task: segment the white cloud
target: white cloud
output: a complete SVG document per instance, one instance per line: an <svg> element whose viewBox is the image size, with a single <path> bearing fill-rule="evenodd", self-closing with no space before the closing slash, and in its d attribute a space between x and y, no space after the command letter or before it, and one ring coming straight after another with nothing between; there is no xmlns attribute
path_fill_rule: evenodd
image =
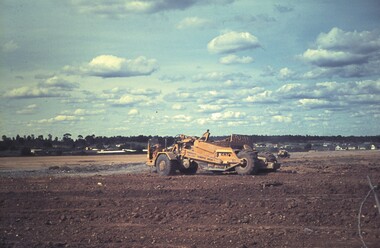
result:
<svg viewBox="0 0 380 248"><path fill-rule="evenodd" d="M226 81L231 80L245 81L250 79L251 77L252 76L242 73L235 73L215 72L209 72L207 73L203 73L193 76L192 80L195 82L204 81L224 82L228 82Z"/></svg>
<svg viewBox="0 0 380 248"><path fill-rule="evenodd" d="M241 127L249 124L249 122L247 121L228 121L227 124L228 127Z"/></svg>
<svg viewBox="0 0 380 248"><path fill-rule="evenodd" d="M180 114L182 115L174 115L172 118L173 121L175 122L188 123L192 121L192 117L191 116Z"/></svg>
<svg viewBox="0 0 380 248"><path fill-rule="evenodd" d="M380 66L380 32L376 31L352 31L354 32L344 31L338 28L334 27L327 33L323 33L319 34L315 42L315 48L308 49L302 54L299 57L306 62L318 67L304 74L304 78L309 79L338 76L347 78L348 77L363 77L373 75L380 75L380 71L378 69Z"/></svg>
<svg viewBox="0 0 380 248"><path fill-rule="evenodd" d="M279 88L276 92L278 98L287 99L298 99L299 106L311 106L315 107L317 106L334 107L347 105L350 102L362 103L365 104L371 102L379 102L377 97L380 93L380 80L363 80L365 81L349 82L340 83L336 82L321 82L313 84L286 84Z"/></svg>
<svg viewBox="0 0 380 248"><path fill-rule="evenodd" d="M133 95L127 94L122 96L118 99L114 100L110 99L109 102L116 106L120 105L123 106L131 106L145 102L146 103L147 103L151 100L150 99L148 96L140 95Z"/></svg>
<svg viewBox="0 0 380 248"><path fill-rule="evenodd" d="M123 90L114 88L110 91L103 91L102 98L114 106L136 106L134 105L146 106L157 105L158 101L157 96L160 96L161 90L154 89L150 88L128 88Z"/></svg>
<svg viewBox="0 0 380 248"><path fill-rule="evenodd" d="M317 38L316 42L317 46L324 49L346 51L351 51L354 53L362 54L366 54L371 53L380 49L380 34L377 32L364 31L360 32L356 31L350 32L346 32L334 26L328 33L321 33Z"/></svg>
<svg viewBox="0 0 380 248"><path fill-rule="evenodd" d="M240 119L246 116L246 113L242 112L226 111L227 112L223 112L213 113L211 114L210 119L214 121L221 121L235 119Z"/></svg>
<svg viewBox="0 0 380 248"><path fill-rule="evenodd" d="M288 123L292 122L292 116L276 115L275 115L271 117L272 121L275 122Z"/></svg>
<svg viewBox="0 0 380 248"><path fill-rule="evenodd" d="M131 109L128 113L128 115L138 115L139 114L139 110L137 109Z"/></svg>
<svg viewBox="0 0 380 248"><path fill-rule="evenodd" d="M36 104L31 104L22 109L15 112L18 114L26 115L31 114L35 114L38 108Z"/></svg>
<svg viewBox="0 0 380 248"><path fill-rule="evenodd" d="M19 47L17 43L13 40L11 40L2 44L2 50L3 52L10 53L16 51Z"/></svg>
<svg viewBox="0 0 380 248"><path fill-rule="evenodd" d="M138 57L134 59L121 58L116 56L110 55L101 55L94 58L87 64L79 67L67 66L64 67L64 71L68 73L81 74L106 78L113 77L127 77L149 75L158 69L158 65L156 59L148 59L143 56Z"/></svg>
<svg viewBox="0 0 380 248"><path fill-rule="evenodd" d="M273 92L269 90L265 90L265 91L252 95L248 95L247 97L243 99L244 102L255 103L270 103L277 102L277 99L273 96Z"/></svg>
<svg viewBox="0 0 380 248"><path fill-rule="evenodd" d="M244 56L240 57L236 55L232 54L225 56L219 59L219 62L222 64L248 64L253 62L254 61L252 57L248 56Z"/></svg>
<svg viewBox="0 0 380 248"><path fill-rule="evenodd" d="M100 109L92 110L77 108L72 114L76 116L80 116L97 115L102 114L106 111L104 109Z"/></svg>
<svg viewBox="0 0 380 248"><path fill-rule="evenodd" d="M198 105L199 109L199 112L206 113L210 113L217 112L223 110L223 107L219 105L205 104L200 104L202 105Z"/></svg>
<svg viewBox="0 0 380 248"><path fill-rule="evenodd" d="M84 0L71 0L71 4L78 8L80 12L85 13L90 13L102 16L108 17L112 17L123 18L128 16L132 14L149 14L173 10L184 10L189 8L195 5L214 4L220 5L223 4L228 4L234 0L206 0L208 1L200 0L153 0L115 0L106 2L99 0L94 0L90 1Z"/></svg>
<svg viewBox="0 0 380 248"><path fill-rule="evenodd" d="M196 121L197 124L200 125L205 125L211 122L210 121L208 118L198 118Z"/></svg>
<svg viewBox="0 0 380 248"><path fill-rule="evenodd" d="M264 77L275 76L276 74L276 73L275 69L271 66L266 66L266 67L262 69L262 71L260 75Z"/></svg>
<svg viewBox="0 0 380 248"><path fill-rule="evenodd" d="M176 103L172 105L172 109L175 110L184 110L187 108L185 106L179 103Z"/></svg>
<svg viewBox="0 0 380 248"><path fill-rule="evenodd" d="M353 54L349 52L341 51L333 51L322 49L308 49L303 53L302 57L305 61L318 66L323 67L340 67L353 64L362 64L368 62L368 59L366 55L357 54Z"/></svg>
<svg viewBox="0 0 380 248"><path fill-rule="evenodd" d="M57 76L53 76L46 79L42 82L35 86L25 86L9 90L4 93L3 96L9 98L34 98L55 97L64 97L71 96L67 92L79 87L79 85L75 83L70 82Z"/></svg>
<svg viewBox="0 0 380 248"><path fill-rule="evenodd" d="M135 95L144 95L149 96L158 95L162 92L160 90L149 88L132 88L134 89L125 90L129 93Z"/></svg>
<svg viewBox="0 0 380 248"><path fill-rule="evenodd" d="M135 12L139 13L140 12L144 13L145 12L149 12L153 11L154 7L154 2L136 1L132 1L130 2L126 2L125 5L125 10L128 12Z"/></svg>
<svg viewBox="0 0 380 248"><path fill-rule="evenodd" d="M290 69L286 67L285 67L281 69L280 69L278 77L280 78L278 79L285 80L291 79L295 76L295 72L294 72Z"/></svg>
<svg viewBox="0 0 380 248"><path fill-rule="evenodd" d="M206 125L218 123L223 123L223 125L227 124L227 126L237 126L240 122L240 124L244 124L248 123L246 119L248 115L244 112L234 111L224 111L226 112L211 113L211 115L207 117L202 117L195 120L195 122L199 125Z"/></svg>
<svg viewBox="0 0 380 248"><path fill-rule="evenodd" d="M189 89L180 89L182 88L178 89L174 92L167 94L163 96L166 101L173 102L178 102L179 98L182 103L185 102L194 102L197 100L196 93Z"/></svg>
<svg viewBox="0 0 380 248"><path fill-rule="evenodd" d="M48 78L43 82L39 85L46 87L58 89L71 90L75 88L79 88L79 85L75 83L70 82L57 76L53 76L49 78Z"/></svg>
<svg viewBox="0 0 380 248"><path fill-rule="evenodd" d="M208 48L209 52L214 53L231 53L245 50L252 49L260 47L260 43L256 37L248 32L237 32L233 31L228 33L218 36L211 40L208 44Z"/></svg>
<svg viewBox="0 0 380 248"><path fill-rule="evenodd" d="M52 118L46 119L42 119L37 121L37 123L43 124L48 123L68 122L74 122L84 120L84 117L80 117L71 115L57 115L57 116Z"/></svg>
<svg viewBox="0 0 380 248"><path fill-rule="evenodd" d="M284 94L291 92L297 91L302 88L303 88L301 84L297 83L294 83L290 84L286 84L280 87L277 91L278 92Z"/></svg>
<svg viewBox="0 0 380 248"><path fill-rule="evenodd" d="M36 87L22 86L24 87L15 88L6 92L5 92L3 96L9 98L34 98L53 97L59 97L68 96L68 94L47 88L41 87Z"/></svg>
<svg viewBox="0 0 380 248"><path fill-rule="evenodd" d="M380 94L380 79L376 80L370 80L358 81L350 84L351 92L354 94L361 94L365 93L372 94ZM354 90L354 92L351 91Z"/></svg>
<svg viewBox="0 0 380 248"><path fill-rule="evenodd" d="M301 99L298 101L300 105L307 107L313 108L320 107L330 106L332 104L328 101L323 99Z"/></svg>
<svg viewBox="0 0 380 248"><path fill-rule="evenodd" d="M177 26L178 29L197 28L203 28L210 25L211 23L209 20L197 17L186 17L179 22Z"/></svg>
<svg viewBox="0 0 380 248"><path fill-rule="evenodd" d="M109 100L110 101L121 98L122 97L126 95L140 95L148 97L153 97L158 96L161 92L161 90L159 90L151 88L125 88L121 89L117 87L116 87L109 90L103 90L101 95L99 95L100 98Z"/></svg>

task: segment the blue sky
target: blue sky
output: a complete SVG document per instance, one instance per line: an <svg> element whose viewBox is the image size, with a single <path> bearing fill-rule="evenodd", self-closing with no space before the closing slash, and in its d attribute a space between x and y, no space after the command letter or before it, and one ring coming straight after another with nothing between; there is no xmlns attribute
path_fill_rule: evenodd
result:
<svg viewBox="0 0 380 248"><path fill-rule="evenodd" d="M127 135L175 135L181 133L199 135L209 128L213 135L223 135L232 133L249 134L352 135L380 135L380 2L375 0L298 1L208 0L124 0L102 1L76 0L58 1L0 0L0 121L1 133L10 136L29 134L61 136L69 131L73 136L93 134L100 136Z"/></svg>

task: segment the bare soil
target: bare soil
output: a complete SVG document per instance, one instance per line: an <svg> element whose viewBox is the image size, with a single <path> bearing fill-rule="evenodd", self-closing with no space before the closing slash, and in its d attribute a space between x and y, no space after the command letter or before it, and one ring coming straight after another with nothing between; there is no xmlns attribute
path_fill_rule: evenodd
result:
<svg viewBox="0 0 380 248"><path fill-rule="evenodd" d="M251 176L242 176L231 174L216 175L200 170L193 176L176 175L168 177L160 177L144 165L145 156L112 156L0 158L0 247L242 247L362 247L364 241L367 247L380 247L380 216L372 193L364 200L370 189L367 175L377 187L380 183L380 151L363 151L349 152L338 152L292 153L290 159L282 160L282 167L279 171ZM359 209L361 205L360 222L362 241L359 235Z"/></svg>

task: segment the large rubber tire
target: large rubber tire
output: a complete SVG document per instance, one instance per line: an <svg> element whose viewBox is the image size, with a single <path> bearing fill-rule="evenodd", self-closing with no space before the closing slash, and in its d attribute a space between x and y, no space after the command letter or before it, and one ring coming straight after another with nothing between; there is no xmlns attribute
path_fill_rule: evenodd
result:
<svg viewBox="0 0 380 248"><path fill-rule="evenodd" d="M259 165L256 160L256 156L255 156L254 152L250 151L242 151L237 154L237 156L241 159L243 159L245 163L241 165L239 165L235 167L235 171L240 175L253 175L258 174L259 169Z"/></svg>
<svg viewBox="0 0 380 248"><path fill-rule="evenodd" d="M196 173L198 169L198 163L197 163L193 161L192 161L189 168L185 168L184 166L180 165L178 169L179 169L179 170L182 174L191 175L196 174Z"/></svg>
<svg viewBox="0 0 380 248"><path fill-rule="evenodd" d="M272 153L268 152L259 152L258 155L258 157L265 157L268 162L277 162L277 159L276 158Z"/></svg>
<svg viewBox="0 0 380 248"><path fill-rule="evenodd" d="M273 153L267 152L259 152L258 155L258 159L260 164L261 162L263 166L261 167L265 168L266 167L265 162L260 159L260 157L264 157L265 158L267 162L277 163L277 160ZM278 170L276 169L265 169L269 172L275 172Z"/></svg>
<svg viewBox="0 0 380 248"><path fill-rule="evenodd" d="M176 161L172 161L164 154L160 154L162 155L159 155L156 161L156 165L157 173L161 176L167 176L175 174L176 169L177 165Z"/></svg>

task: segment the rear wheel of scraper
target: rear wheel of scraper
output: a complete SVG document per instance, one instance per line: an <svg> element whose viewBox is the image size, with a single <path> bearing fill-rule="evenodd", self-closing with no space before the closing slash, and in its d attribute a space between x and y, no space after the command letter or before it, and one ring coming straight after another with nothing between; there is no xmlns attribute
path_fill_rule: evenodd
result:
<svg viewBox="0 0 380 248"><path fill-rule="evenodd" d="M165 176L172 175L175 173L176 167L176 161L171 161L166 154L162 154L160 155L159 155L156 161L156 165L157 173L161 176Z"/></svg>
<svg viewBox="0 0 380 248"><path fill-rule="evenodd" d="M196 173L198 169L198 163L194 162L196 161L187 162L189 163L188 167L184 166L183 161L181 162L183 163L179 163L179 167L178 167L180 172L187 175L191 175L196 174Z"/></svg>
<svg viewBox="0 0 380 248"><path fill-rule="evenodd" d="M277 159L276 158L272 153L268 152L259 152L258 155L259 159L260 157L264 157L265 158L267 162L277 162Z"/></svg>
<svg viewBox="0 0 380 248"><path fill-rule="evenodd" d="M242 161L243 162L239 165L235 167L236 172L240 175L246 175L257 174L259 169L259 166L257 162L256 161L255 155L253 152L249 151L242 151L237 154L237 155Z"/></svg>

